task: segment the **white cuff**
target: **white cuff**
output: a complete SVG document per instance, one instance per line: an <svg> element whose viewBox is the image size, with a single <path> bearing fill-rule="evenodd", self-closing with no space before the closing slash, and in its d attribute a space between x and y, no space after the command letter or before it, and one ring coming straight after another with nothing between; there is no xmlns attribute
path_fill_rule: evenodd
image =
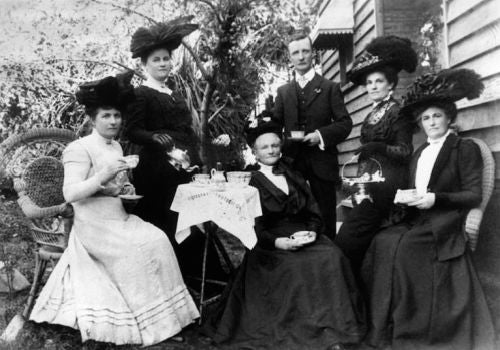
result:
<svg viewBox="0 0 500 350"><path fill-rule="evenodd" d="M321 148L319 149L323 151L325 150L325 146L324 141L320 132L318 131L320 130L315 130L315 134L316 132L319 137L320 141L320 144L319 142L318 147Z"/></svg>

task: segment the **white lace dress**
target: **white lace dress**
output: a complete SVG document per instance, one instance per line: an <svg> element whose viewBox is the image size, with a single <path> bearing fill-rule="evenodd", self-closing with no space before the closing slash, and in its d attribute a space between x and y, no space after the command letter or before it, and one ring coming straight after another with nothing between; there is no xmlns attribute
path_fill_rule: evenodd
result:
<svg viewBox="0 0 500 350"><path fill-rule="evenodd" d="M166 235L159 229L135 216L126 213L119 198L98 193L72 203L75 213L74 222L69 239L68 246L44 287L29 318L36 322L46 322L64 325L80 330L83 342L89 339L118 344L134 344L151 345L173 336L200 315L183 281L173 249ZM64 152L63 159L65 170L65 186L76 185L79 193L95 193L96 183L93 176L108 160L122 156L122 149L116 141L108 142L95 132L70 144Z"/></svg>

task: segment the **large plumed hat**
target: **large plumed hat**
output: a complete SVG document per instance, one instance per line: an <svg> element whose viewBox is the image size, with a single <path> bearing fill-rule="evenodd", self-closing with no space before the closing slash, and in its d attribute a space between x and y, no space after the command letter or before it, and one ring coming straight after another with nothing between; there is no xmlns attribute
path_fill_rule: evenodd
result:
<svg viewBox="0 0 500 350"><path fill-rule="evenodd" d="M388 66L397 72L404 70L410 73L415 71L417 64L417 53L412 49L410 40L408 39L390 35L374 38L365 48L364 52L356 59L351 70L348 75L348 79L357 85L364 85L365 81L366 75L384 66Z"/></svg>
<svg viewBox="0 0 500 350"><path fill-rule="evenodd" d="M253 119L248 120L245 126L245 130L246 138L248 145L253 146L257 138L262 135L268 133L275 133L278 137L282 138L282 126L272 120L272 113L266 110L260 114Z"/></svg>
<svg viewBox="0 0 500 350"><path fill-rule="evenodd" d="M159 48L164 48L171 51L177 48L181 43L183 38L198 29L198 24L190 23L194 16L185 16L163 23L159 23L147 28L146 27L142 27L136 30L132 37L130 48L133 58L141 57L148 54L153 50Z"/></svg>
<svg viewBox="0 0 500 350"><path fill-rule="evenodd" d="M78 102L82 104L88 109L97 108L103 106L111 106L121 110L134 98L134 88L131 84L131 80L134 74L133 70L119 74L115 77L109 76L100 80L88 82L79 86L79 89L76 93L76 98Z"/></svg>
<svg viewBox="0 0 500 350"><path fill-rule="evenodd" d="M403 106L401 112L407 114L415 114L415 111L420 111L437 103L447 103L451 104L463 98L471 99L479 97L484 88L481 78L476 72L470 69L446 69L436 73L424 74L416 79L413 84L408 87L406 95L402 98L403 102Z"/></svg>

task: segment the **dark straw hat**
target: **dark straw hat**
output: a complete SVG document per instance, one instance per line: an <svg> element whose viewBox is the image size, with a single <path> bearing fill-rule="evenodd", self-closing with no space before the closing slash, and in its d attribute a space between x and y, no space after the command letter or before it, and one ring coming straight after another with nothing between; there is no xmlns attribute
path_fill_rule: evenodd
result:
<svg viewBox="0 0 500 350"><path fill-rule="evenodd" d="M198 29L198 24L189 23L193 18L193 16L185 16L163 23L159 23L147 28L146 27L142 27L136 30L132 37L130 48L132 54L132 58L142 57L147 55L155 49L162 48L172 51L178 47L181 43L183 38Z"/></svg>
<svg viewBox="0 0 500 350"><path fill-rule="evenodd" d="M421 111L426 108L436 104L453 104L457 101L463 98L471 99L479 97L484 88L481 78L476 72L470 69L446 69L436 73L431 73L420 76L408 87L406 95L402 98L403 106L401 110L402 113L415 115L417 111Z"/></svg>
<svg viewBox="0 0 500 350"><path fill-rule="evenodd" d="M126 104L134 99L134 88L131 84L131 80L134 74L133 70L119 74L115 77L111 76L96 81L88 82L79 86L79 90L75 94L77 101L88 109L98 108L104 106L110 106L121 110L125 108Z"/></svg>
<svg viewBox="0 0 500 350"><path fill-rule="evenodd" d="M366 75L377 70L385 66L389 66L398 73L403 69L410 73L415 71L417 64L417 55L411 46L411 43L409 39L399 37L390 35L374 38L365 48L364 52L356 59L351 70L348 74L348 79L357 85L365 85Z"/></svg>
<svg viewBox="0 0 500 350"><path fill-rule="evenodd" d="M253 146L257 138L262 135L268 133L275 133L282 140L282 126L272 120L272 113L266 110L260 114L253 119L246 122L245 129L246 139L249 146Z"/></svg>

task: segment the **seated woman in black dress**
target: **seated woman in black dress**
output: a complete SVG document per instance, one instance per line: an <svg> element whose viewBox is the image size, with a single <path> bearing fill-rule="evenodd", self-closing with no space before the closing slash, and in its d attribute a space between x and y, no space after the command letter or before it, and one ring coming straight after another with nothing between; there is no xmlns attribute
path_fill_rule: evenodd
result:
<svg viewBox="0 0 500 350"><path fill-rule="evenodd" d="M366 342L381 348L389 344L395 349L494 349L494 331L488 308L466 242L463 230L464 220L468 210L478 205L481 200L481 180L482 164L480 151L473 141L460 138L450 131L449 127L458 114L454 102L464 97L473 98L478 97L483 87L479 76L472 71L464 69L453 70L449 69L433 75L422 76L410 87L402 111L416 116L429 141L416 150L410 164L410 188L414 188L417 194L406 198L397 194L394 202L408 205L408 214L402 224L385 229L376 235L365 257L363 268L363 278L370 293L369 332Z"/></svg>
<svg viewBox="0 0 500 350"><path fill-rule="evenodd" d="M257 122L248 130L248 140L259 163L260 170L253 172L250 184L259 190L263 215L256 220L255 227L258 239L257 246L247 254L237 275L215 336L215 341L232 349L342 349L342 343L359 343L364 335L364 317L363 308L348 261L337 247L327 238L317 233L321 223L319 209L303 177L291 169L281 157L281 142L280 127L272 122Z"/></svg>

